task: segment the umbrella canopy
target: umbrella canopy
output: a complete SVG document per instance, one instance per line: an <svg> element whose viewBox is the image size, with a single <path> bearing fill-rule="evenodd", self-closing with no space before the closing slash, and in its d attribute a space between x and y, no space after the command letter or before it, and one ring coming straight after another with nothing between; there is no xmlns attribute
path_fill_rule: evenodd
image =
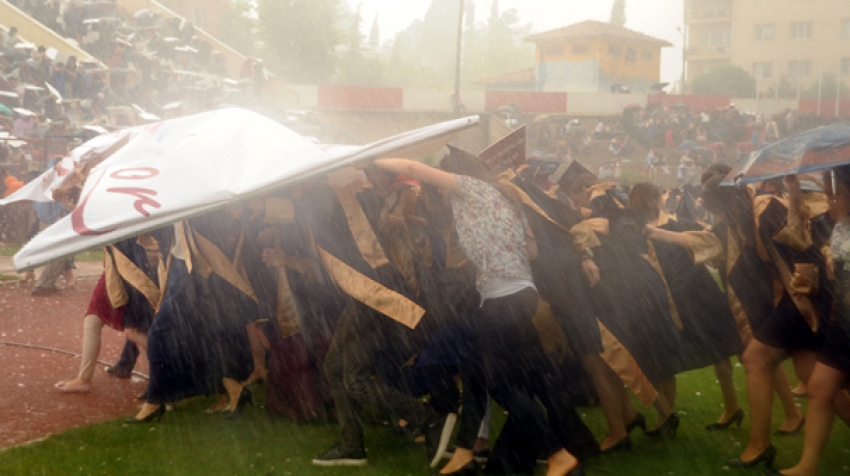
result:
<svg viewBox="0 0 850 476"><path fill-rule="evenodd" d="M104 135L97 138L100 155L110 155L92 168L81 191L79 203L70 214L40 233L15 256L16 269L29 269L83 250L102 246L220 208L229 203L261 195L320 175L354 162L381 157L418 158L438 151L463 130L478 125L478 116L459 119L407 132L363 146L343 147L323 147L270 119L250 111L241 109L221 109L210 112L129 129L122 133ZM53 183L61 182L70 171L54 170ZM50 188L37 183L43 196Z"/></svg>
<svg viewBox="0 0 850 476"><path fill-rule="evenodd" d="M850 164L850 126L844 125L821 127L792 136L750 153L739 166L732 170L728 178L741 183L752 183L788 175L801 174L826 170L836 166Z"/></svg>
<svg viewBox="0 0 850 476"><path fill-rule="evenodd" d="M687 151L699 148L700 146L697 142L690 140L682 142L679 146L679 150Z"/></svg>

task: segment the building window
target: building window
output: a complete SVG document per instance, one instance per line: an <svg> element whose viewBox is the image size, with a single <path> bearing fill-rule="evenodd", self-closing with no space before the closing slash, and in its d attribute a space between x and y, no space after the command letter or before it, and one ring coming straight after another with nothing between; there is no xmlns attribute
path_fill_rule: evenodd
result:
<svg viewBox="0 0 850 476"><path fill-rule="evenodd" d="M789 61L788 72L789 76L794 77L809 77L811 68L811 63L809 60L795 61Z"/></svg>
<svg viewBox="0 0 850 476"><path fill-rule="evenodd" d="M575 55L582 55L587 54L591 51L588 44L575 44L573 45L572 46L572 54Z"/></svg>
<svg viewBox="0 0 850 476"><path fill-rule="evenodd" d="M625 60L628 62L636 62L637 58L637 53L635 49L627 49L626 52L625 56Z"/></svg>
<svg viewBox="0 0 850 476"><path fill-rule="evenodd" d="M712 29L705 32L703 39L704 46L727 46L731 44L731 29Z"/></svg>
<svg viewBox="0 0 850 476"><path fill-rule="evenodd" d="M617 46L609 46L608 49L608 53L610 56L619 57L622 53L622 48Z"/></svg>
<svg viewBox="0 0 850 476"><path fill-rule="evenodd" d="M654 54L652 51L648 50L643 50L642 53L642 58L647 61L652 61L654 58Z"/></svg>
<svg viewBox="0 0 850 476"><path fill-rule="evenodd" d="M562 56L564 52L564 47L560 45L556 46L546 46L543 50L544 55L549 56Z"/></svg>
<svg viewBox="0 0 850 476"><path fill-rule="evenodd" d="M841 61L841 74L844 75L850 76L850 57L846 58L842 58Z"/></svg>
<svg viewBox="0 0 850 476"><path fill-rule="evenodd" d="M841 25L841 33L842 37L846 38L850 38L850 19L843 19Z"/></svg>
<svg viewBox="0 0 850 476"><path fill-rule="evenodd" d="M795 22L790 24L790 39L808 39L812 38L813 28L812 22Z"/></svg>
<svg viewBox="0 0 850 476"><path fill-rule="evenodd" d="M774 28L772 24L767 24L763 25L755 25L755 41L769 41L773 40L774 36Z"/></svg>
<svg viewBox="0 0 850 476"><path fill-rule="evenodd" d="M753 72L756 79L768 79L773 76L772 71L772 66L773 66L771 62L757 62L753 64Z"/></svg>

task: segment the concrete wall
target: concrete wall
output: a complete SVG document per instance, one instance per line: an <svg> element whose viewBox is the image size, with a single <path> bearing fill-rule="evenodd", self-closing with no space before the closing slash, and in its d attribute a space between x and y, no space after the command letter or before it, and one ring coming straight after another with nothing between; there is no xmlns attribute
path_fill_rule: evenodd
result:
<svg viewBox="0 0 850 476"><path fill-rule="evenodd" d="M621 114L626 106L633 103L637 103L645 107L648 100L647 95L633 94L612 94L590 93L568 93L568 111L570 115L588 116L615 115Z"/></svg>

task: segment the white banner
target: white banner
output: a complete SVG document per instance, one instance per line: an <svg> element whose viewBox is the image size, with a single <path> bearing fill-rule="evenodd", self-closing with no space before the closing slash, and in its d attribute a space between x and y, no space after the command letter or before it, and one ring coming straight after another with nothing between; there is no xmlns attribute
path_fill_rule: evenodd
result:
<svg viewBox="0 0 850 476"><path fill-rule="evenodd" d="M230 202L256 196L327 172L353 162L380 157L399 157L416 158L438 151L461 131L478 125L478 117L474 116L421 128L364 146L350 147L331 147L316 145L304 137L268 118L243 109L225 109L130 129L125 133L98 137L77 150L97 141L97 151L127 140L118 150L110 150L110 155L91 170L76 208L67 216L38 235L14 256L16 269L25 270L85 250L99 247L221 207ZM60 172L53 168L54 176L44 175L44 183L29 189L20 199L37 200L52 196L51 188L62 182Z"/></svg>

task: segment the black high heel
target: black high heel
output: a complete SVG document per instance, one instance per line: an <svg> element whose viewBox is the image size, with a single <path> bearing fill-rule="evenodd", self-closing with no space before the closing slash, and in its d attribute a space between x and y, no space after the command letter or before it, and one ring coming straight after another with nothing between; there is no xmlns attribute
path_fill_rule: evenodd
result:
<svg viewBox="0 0 850 476"><path fill-rule="evenodd" d="M227 420L232 420L237 419L241 417L242 409L246 404L252 408L254 407L254 402L252 393L250 389L243 387L237 402L236 408L228 414L225 418Z"/></svg>
<svg viewBox="0 0 850 476"><path fill-rule="evenodd" d="M646 437L658 438L667 436L668 434L674 437L676 436L680 423L679 415L674 411L659 427L653 430L643 432Z"/></svg>
<svg viewBox="0 0 850 476"><path fill-rule="evenodd" d="M125 423L130 424L134 424L149 423L155 420L159 422L166 412L165 405L160 405L155 411L144 418L139 419L134 416L125 420Z"/></svg>
<svg viewBox="0 0 850 476"><path fill-rule="evenodd" d="M637 413L634 419L626 426L626 430L629 434L636 428L641 428L643 432L647 432L646 420L645 416L641 413Z"/></svg>
<svg viewBox="0 0 850 476"><path fill-rule="evenodd" d="M629 451L632 447L632 442L631 437L627 436L621 440L617 443L610 447L606 449L600 449L600 454L608 454L620 451Z"/></svg>
<svg viewBox="0 0 850 476"><path fill-rule="evenodd" d="M716 423L710 424L706 426L706 430L711 431L727 430L732 424L736 424L736 428L740 428L741 425L744 418L744 414L743 410L739 408L732 416L730 419L723 423Z"/></svg>
<svg viewBox="0 0 850 476"><path fill-rule="evenodd" d="M752 468L757 466L764 461L766 468L771 469L775 460L777 453L776 448L771 444L757 457L750 461L744 461L739 458L732 459L727 461L727 465L734 468Z"/></svg>
<svg viewBox="0 0 850 476"><path fill-rule="evenodd" d="M778 436L792 436L800 433L803 429L805 425L806 420L804 415L799 424L795 429L788 431L783 430L779 429L774 434Z"/></svg>
<svg viewBox="0 0 850 476"><path fill-rule="evenodd" d="M463 467L456 471L449 473L441 473L438 469L432 473L432 476L476 476L478 473L478 468L476 462L473 460L464 465Z"/></svg>

